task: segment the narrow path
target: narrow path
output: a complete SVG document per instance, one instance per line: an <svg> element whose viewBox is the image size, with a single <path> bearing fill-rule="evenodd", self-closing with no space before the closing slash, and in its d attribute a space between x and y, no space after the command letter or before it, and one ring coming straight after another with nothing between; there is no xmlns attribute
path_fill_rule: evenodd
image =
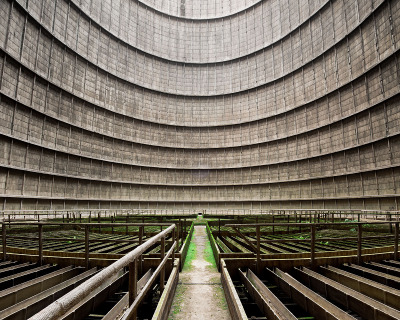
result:
<svg viewBox="0 0 400 320"><path fill-rule="evenodd" d="M170 314L168 319L175 320L187 319L194 320L209 320L213 319L224 320L229 320L231 319L220 280L220 274L217 269L212 253L211 247L206 232L205 226L195 226L194 232L185 265L179 276L180 278L172 305Z"/></svg>

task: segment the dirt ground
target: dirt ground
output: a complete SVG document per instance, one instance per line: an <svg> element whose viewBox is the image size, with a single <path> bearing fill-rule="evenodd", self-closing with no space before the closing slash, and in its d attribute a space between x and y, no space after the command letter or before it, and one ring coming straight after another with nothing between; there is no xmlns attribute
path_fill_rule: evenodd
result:
<svg viewBox="0 0 400 320"><path fill-rule="evenodd" d="M193 320L210 320L212 319L225 320L231 319L220 280L220 274L217 269L211 258L211 249L206 232L205 226L195 226L192 243L189 249L188 256L183 270L180 274L179 282L171 309L169 319L174 320L188 319Z"/></svg>

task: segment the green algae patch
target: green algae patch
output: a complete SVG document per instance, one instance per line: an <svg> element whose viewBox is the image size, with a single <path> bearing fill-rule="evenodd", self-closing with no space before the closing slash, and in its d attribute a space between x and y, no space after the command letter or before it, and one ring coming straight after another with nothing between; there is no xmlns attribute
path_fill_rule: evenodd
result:
<svg viewBox="0 0 400 320"><path fill-rule="evenodd" d="M182 271L187 271L191 270L192 266L192 262L195 258L196 260L197 250L196 245L192 239L190 242L186 257Z"/></svg>
<svg viewBox="0 0 400 320"><path fill-rule="evenodd" d="M206 225L207 219L203 219L205 218L201 215L198 215L196 219L194 221L193 219L193 224L196 225Z"/></svg>
<svg viewBox="0 0 400 320"><path fill-rule="evenodd" d="M207 262L211 264L209 267L212 268L217 269L216 263L209 238L207 236L207 238L204 251L204 257L206 261Z"/></svg>

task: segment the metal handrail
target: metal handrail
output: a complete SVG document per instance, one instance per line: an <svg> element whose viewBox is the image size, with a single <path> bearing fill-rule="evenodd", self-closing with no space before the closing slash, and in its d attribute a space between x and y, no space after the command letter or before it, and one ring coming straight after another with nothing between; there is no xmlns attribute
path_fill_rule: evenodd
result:
<svg viewBox="0 0 400 320"><path fill-rule="evenodd" d="M166 216L193 215L197 213L197 211L193 209L74 209L73 208L69 209L4 209L0 210L0 216L4 218L6 216L21 216L25 215L40 216L47 216L51 217L58 216L65 214L87 214L85 215L94 214L104 214L104 216L118 215L125 214L137 215L160 216Z"/></svg>
<svg viewBox="0 0 400 320"><path fill-rule="evenodd" d="M310 214L327 213L332 214L364 214L368 215L372 214L376 214L380 215L387 214L400 215L400 210L396 209L387 210L383 210L377 209L378 210L364 209L339 209L331 208L333 209L324 208L318 209L292 208L270 209L235 209L225 208L223 209L209 209L205 210L205 215L262 215L287 214L293 214L300 213L305 215Z"/></svg>
<svg viewBox="0 0 400 320"><path fill-rule="evenodd" d="M175 242L172 247L170 249L154 272L151 277L138 295L134 297L134 299L127 310L125 311L121 320L124 320L135 319L135 314L139 305L144 298L147 292L150 288L150 287L155 280L158 275L164 270L164 267L168 258L174 254L175 246ZM161 281L162 289L164 289L164 281L165 275L161 274L160 278Z"/></svg>
<svg viewBox="0 0 400 320"><path fill-rule="evenodd" d="M362 261L362 240L372 237L362 237L362 228L364 224L375 225L389 224L389 226L395 225L394 235L388 236L377 236L372 238L394 238L394 245L393 256L396 261L399 257L399 241L400 235L399 228L400 222L396 221L382 221L380 222L350 222L328 223L279 223L233 224L226 224L225 227L229 227L233 229L248 245L254 249L257 261L257 266L259 266L261 261L261 255L260 244L263 243L300 242L310 242L310 255L311 265L314 265L315 259L315 245L317 241L316 236L316 228L322 226L341 226L345 225L352 226L357 225L357 237L352 239L357 239L357 258L359 265ZM295 226L310 228L311 237L308 239L303 239L296 241L285 239L261 240L261 232L260 228L264 226L278 226L297 227ZM256 241L250 241L245 235L240 232L239 228L247 228L256 228ZM329 238L329 241L339 241L344 238Z"/></svg>
<svg viewBox="0 0 400 320"><path fill-rule="evenodd" d="M223 225L226 227L242 227L273 226L289 226L291 227L308 226L312 225L317 226L334 226L357 225L362 225L366 224L377 225L392 224L399 223L396 221L360 221L362 222L356 221L349 221L347 222L336 222L302 223L297 222L291 223L280 223L282 222L276 223L245 223L239 224L241 223L233 224L231 223Z"/></svg>
<svg viewBox="0 0 400 320"><path fill-rule="evenodd" d="M158 234L149 239L144 243L127 254L123 257L104 269L94 276L71 291L48 306L37 314L30 318L30 320L48 320L57 319L61 317L73 307L81 301L105 281L118 273L122 268L126 267L135 261L146 250L160 240L165 239L166 235L173 231L176 226L174 224L169 227Z"/></svg>

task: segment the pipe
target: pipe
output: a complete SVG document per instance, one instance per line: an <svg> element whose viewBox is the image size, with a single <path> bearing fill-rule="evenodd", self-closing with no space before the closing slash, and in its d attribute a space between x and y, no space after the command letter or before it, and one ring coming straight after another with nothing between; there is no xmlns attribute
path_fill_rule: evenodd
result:
<svg viewBox="0 0 400 320"><path fill-rule="evenodd" d="M81 301L104 281L110 278L117 273L124 267L128 265L141 255L146 250L154 244L160 239L164 237L175 228L175 223L165 230L154 236L140 246L136 248L126 255L98 273L97 274L54 302L38 313L30 318L30 320L48 320L57 319L61 317L74 306Z"/></svg>

